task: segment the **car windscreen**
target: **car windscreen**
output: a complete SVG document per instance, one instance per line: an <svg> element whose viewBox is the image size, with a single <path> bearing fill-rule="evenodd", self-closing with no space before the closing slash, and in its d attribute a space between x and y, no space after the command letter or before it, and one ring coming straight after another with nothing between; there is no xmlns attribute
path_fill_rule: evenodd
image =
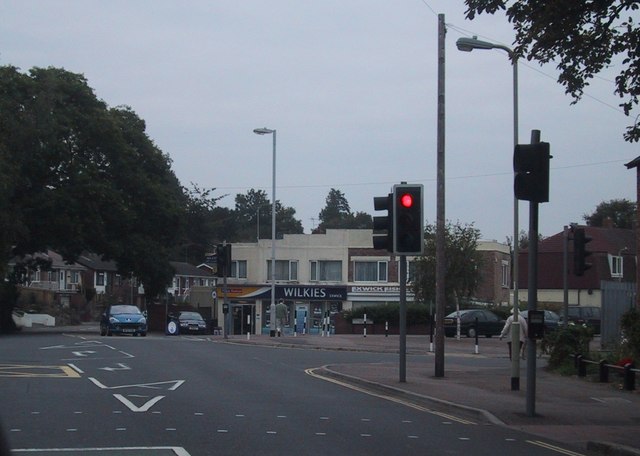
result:
<svg viewBox="0 0 640 456"><path fill-rule="evenodd" d="M180 319L199 320L203 320L202 316L198 313L192 312L182 312L179 317Z"/></svg>
<svg viewBox="0 0 640 456"><path fill-rule="evenodd" d="M140 314L140 313L139 309L135 306L131 305L116 305L111 307L110 313L111 315L124 314Z"/></svg>

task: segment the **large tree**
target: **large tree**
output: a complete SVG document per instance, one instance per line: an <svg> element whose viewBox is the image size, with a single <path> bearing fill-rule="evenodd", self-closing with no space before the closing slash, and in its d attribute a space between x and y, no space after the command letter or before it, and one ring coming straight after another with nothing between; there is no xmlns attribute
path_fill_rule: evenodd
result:
<svg viewBox="0 0 640 456"><path fill-rule="evenodd" d="M55 68L34 68L26 74L11 66L0 67L0 165L1 170L0 219L0 274L4 275L8 261L12 256L33 253L49 248L60 252L67 261L74 261L82 251L88 250L116 261L122 274L132 273L142 280L147 294L152 296L161 291L169 284L173 274L168 261L170 250L182 228L184 196L178 181L170 167L170 159L157 148L146 134L144 121L128 108L110 108L96 97L83 76Z"/></svg>
<svg viewBox="0 0 640 456"><path fill-rule="evenodd" d="M246 194L238 194L235 199L236 203L235 209L237 230L234 241L255 241L258 237L262 239L271 239L271 224L272 204L269 200L266 193L261 190L250 189ZM291 207L286 207L282 205L280 201L276 201L276 238L281 238L285 234L300 234L304 232L301 220L295 218L295 209Z"/></svg>
<svg viewBox="0 0 640 456"><path fill-rule="evenodd" d="M575 103L580 100L591 79L603 70L615 67L619 72L615 79L615 92L622 100L620 105L628 117L637 106L640 93L640 31L633 15L640 9L640 2L632 0L567 1L510 0L465 0L467 7L466 15L469 20L482 13L492 14L505 9L507 18L514 26L516 33L514 51L516 55L544 64L553 61L560 72L558 81L573 98ZM631 142L640 141L640 116L633 116L633 123L627 127L624 139Z"/></svg>
<svg viewBox="0 0 640 456"><path fill-rule="evenodd" d="M630 201L626 199L613 199L609 201L602 202L598 205L593 213L583 215L584 220L588 226L592 226L601 227L605 225L605 220L610 220L615 228L633 229L635 225L636 215L636 203Z"/></svg>
<svg viewBox="0 0 640 456"><path fill-rule="evenodd" d="M471 297L479 282L482 257L477 250L477 246L480 235L480 231L471 224L462 225L458 222L454 224L447 222L445 229L445 254L446 262L445 293L447 306L453 305L460 299ZM414 273L413 290L418 302L435 302L436 286L436 225L427 224L425 228L425 246L424 255L417 259Z"/></svg>
<svg viewBox="0 0 640 456"><path fill-rule="evenodd" d="M327 229L370 229L373 225L372 218L369 214L362 212L353 213L347 200L344 194L339 190L331 188L326 198L326 204L319 214L320 223L313 233L325 233Z"/></svg>

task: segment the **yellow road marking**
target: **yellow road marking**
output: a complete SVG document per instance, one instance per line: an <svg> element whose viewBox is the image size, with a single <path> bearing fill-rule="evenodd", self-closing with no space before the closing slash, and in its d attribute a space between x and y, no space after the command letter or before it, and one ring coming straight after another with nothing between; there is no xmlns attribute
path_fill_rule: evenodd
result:
<svg viewBox="0 0 640 456"><path fill-rule="evenodd" d="M65 365L47 366L20 364L0 364L0 377L17 378L79 378L80 374L70 367Z"/></svg>
<svg viewBox="0 0 640 456"><path fill-rule="evenodd" d="M575 452L559 447L540 441L535 441L527 440L526 442L531 444L545 448L556 452L570 456L584 456L584 454Z"/></svg>
<svg viewBox="0 0 640 456"><path fill-rule="evenodd" d="M436 415L462 424L475 425L477 423L430 409L405 400L375 392L369 390L337 379L320 375L314 372L319 368L310 368L305 370L305 373L315 378L321 379L356 391L393 402L416 409L417 410Z"/></svg>

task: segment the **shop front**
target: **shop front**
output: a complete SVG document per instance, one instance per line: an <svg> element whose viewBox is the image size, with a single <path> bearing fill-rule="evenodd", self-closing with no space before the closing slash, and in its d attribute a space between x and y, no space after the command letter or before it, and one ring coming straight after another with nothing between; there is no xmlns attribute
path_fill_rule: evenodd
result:
<svg viewBox="0 0 640 456"><path fill-rule="evenodd" d="M282 285L276 284L275 289L274 301L276 305L276 325L283 335L304 334L319 334L323 331L329 331L333 326L335 315L340 312L347 297L347 287L337 286L307 285ZM271 317L270 313L271 299L271 286L243 286L228 286L227 293L227 298L232 316L230 327L230 334L250 332L252 334L270 334ZM217 293L218 305L222 312L222 307L224 296L222 287L218 287Z"/></svg>

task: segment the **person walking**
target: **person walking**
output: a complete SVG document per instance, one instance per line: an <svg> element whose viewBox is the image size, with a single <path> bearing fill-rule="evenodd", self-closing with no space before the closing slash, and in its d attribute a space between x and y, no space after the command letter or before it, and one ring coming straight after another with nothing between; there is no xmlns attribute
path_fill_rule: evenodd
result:
<svg viewBox="0 0 640 456"><path fill-rule="evenodd" d="M509 355L510 361L512 358L512 325L515 321L513 313L513 309L511 309L511 315L507 319L504 326L499 338L501 341L504 337L508 338L507 344L508 344ZM525 357L525 350L527 335L527 322L525 318L518 313L517 321L519 322L520 332L519 330L520 350L522 354L522 359L526 358Z"/></svg>

